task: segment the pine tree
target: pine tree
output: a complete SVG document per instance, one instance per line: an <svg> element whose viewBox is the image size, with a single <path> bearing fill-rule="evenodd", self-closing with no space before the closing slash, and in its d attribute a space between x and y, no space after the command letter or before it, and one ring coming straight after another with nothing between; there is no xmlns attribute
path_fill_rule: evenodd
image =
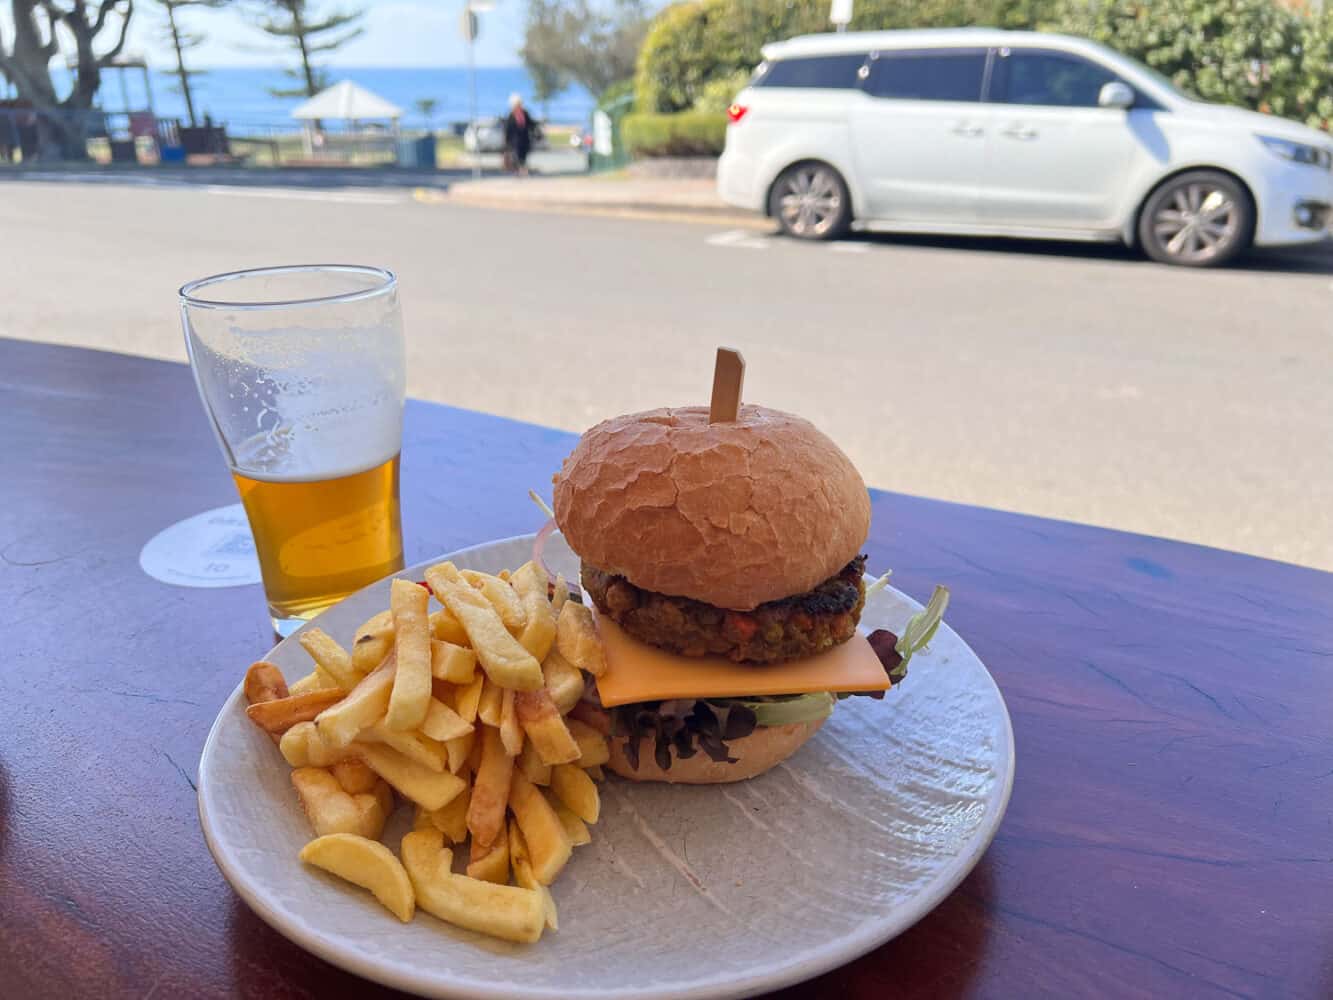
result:
<svg viewBox="0 0 1333 1000"><path fill-rule="evenodd" d="M163 32L164 39L172 45L176 59L174 74L177 78L176 90L181 94L185 102L190 126L197 126L197 121L190 81L195 77L201 75L202 71L187 69L185 62L185 52L202 44L204 37L203 33L189 31L182 25L179 13L183 8L198 7L216 8L223 6L226 0L158 0L168 16Z"/></svg>
<svg viewBox="0 0 1333 1000"><path fill-rule="evenodd" d="M364 15L364 10L343 10L320 18L309 8L304 0L271 0L277 16L260 19L258 27L271 36L289 41L298 51L301 63L299 68L284 71L298 82L295 87L269 89L273 97L313 96L328 85L327 72L312 63L312 59L321 53L333 51L364 33L364 27L357 24Z"/></svg>

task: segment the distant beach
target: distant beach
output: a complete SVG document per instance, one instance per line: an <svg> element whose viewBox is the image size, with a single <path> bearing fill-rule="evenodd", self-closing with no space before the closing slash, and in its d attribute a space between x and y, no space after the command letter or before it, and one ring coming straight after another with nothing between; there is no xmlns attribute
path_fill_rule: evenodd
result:
<svg viewBox="0 0 1333 1000"><path fill-rule="evenodd" d="M293 87L293 80L277 68L228 68L212 69L191 81L195 107L200 118L206 111L217 124L226 124L233 133L263 133L273 129L287 130L296 125L289 113L302 99L270 97L268 90ZM329 70L330 83L349 79L404 108L403 125L422 128L427 124L413 105L418 99L432 98L437 102L432 124L438 129L467 120L469 99L466 67L374 68L336 67ZM532 82L522 67L476 69L478 115L504 115L509 94L518 91L537 115L560 124L583 123L590 117L594 98L579 86L571 87L544 106L532 100ZM131 70L124 74L125 95L117 73L104 71L99 102L106 111L125 111L125 96L134 111L147 106L141 74ZM176 90L175 77L156 69L150 73L154 108L160 118L185 117L185 103ZM69 84L53 71L59 90Z"/></svg>

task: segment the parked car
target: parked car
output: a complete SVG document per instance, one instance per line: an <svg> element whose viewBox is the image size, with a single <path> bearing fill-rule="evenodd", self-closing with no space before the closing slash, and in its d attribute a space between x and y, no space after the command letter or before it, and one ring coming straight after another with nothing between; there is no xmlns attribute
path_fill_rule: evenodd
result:
<svg viewBox="0 0 1333 1000"><path fill-rule="evenodd" d="M501 153L505 150L504 118L500 117L478 118L466 127L462 135L464 150L470 153ZM533 121L532 150L548 148L541 121Z"/></svg>
<svg viewBox="0 0 1333 1000"><path fill-rule="evenodd" d="M853 225L878 230L1126 242L1162 262L1193 266L1221 265L1249 247L1312 242L1327 238L1333 207L1333 137L1288 120L1193 99L1153 70L1098 43L1060 35L970 28L807 35L763 48L764 60L728 112L730 123L718 171L719 194L729 203L772 215L789 235L807 239L837 238Z"/></svg>

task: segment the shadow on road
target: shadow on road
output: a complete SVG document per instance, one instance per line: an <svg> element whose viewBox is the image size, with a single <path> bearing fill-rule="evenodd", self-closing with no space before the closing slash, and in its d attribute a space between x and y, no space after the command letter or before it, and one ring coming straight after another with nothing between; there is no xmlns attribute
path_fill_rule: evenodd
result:
<svg viewBox="0 0 1333 1000"><path fill-rule="evenodd" d="M849 242L859 242L871 245L910 247L932 250L948 250L1036 257L1062 257L1089 260L1098 260L1155 267L1162 266L1150 261L1138 251L1118 243L1096 243L1010 239L994 237L964 237L874 233L856 233L844 238ZM1333 274L1333 240L1299 247L1255 249L1224 269L1260 272Z"/></svg>

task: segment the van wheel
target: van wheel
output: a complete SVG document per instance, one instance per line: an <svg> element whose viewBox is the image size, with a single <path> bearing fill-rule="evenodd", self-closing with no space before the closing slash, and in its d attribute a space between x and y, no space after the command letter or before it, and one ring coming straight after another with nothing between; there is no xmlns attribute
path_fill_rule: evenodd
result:
<svg viewBox="0 0 1333 1000"><path fill-rule="evenodd" d="M1166 181L1150 195L1143 207L1138 222L1138 236L1145 253L1158 262L1195 267L1218 266L1227 263L1248 247L1252 239L1255 220L1253 204L1247 191L1228 175L1216 171L1196 170L1183 173Z"/></svg>
<svg viewBox="0 0 1333 1000"><path fill-rule="evenodd" d="M770 193L769 206L770 214L777 219L783 231L789 235L806 240L824 240L838 237L846 232L851 220L851 208L849 192L841 176L829 165L817 162L806 162L790 166L779 176Z"/></svg>

